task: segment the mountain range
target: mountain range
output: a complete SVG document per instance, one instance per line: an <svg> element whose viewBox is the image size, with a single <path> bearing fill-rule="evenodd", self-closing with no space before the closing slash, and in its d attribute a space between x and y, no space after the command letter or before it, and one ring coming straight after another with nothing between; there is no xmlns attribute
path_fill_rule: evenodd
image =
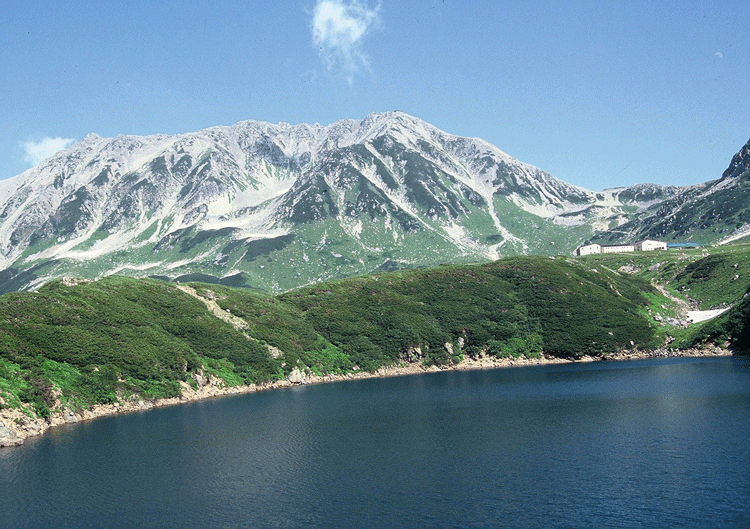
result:
<svg viewBox="0 0 750 529"><path fill-rule="evenodd" d="M0 183L0 292L34 288L56 277L96 278L113 274L214 282L280 292L326 279L387 270L453 263L483 262L515 254L567 255L585 241L610 242L647 238L706 243L741 234L750 222L750 141L734 158L720 179L693 186L638 185L595 192L570 184L514 158L481 139L454 136L403 112L369 114L364 120L343 120L327 126L275 124L247 121L186 134L102 138L94 134L19 175Z"/></svg>

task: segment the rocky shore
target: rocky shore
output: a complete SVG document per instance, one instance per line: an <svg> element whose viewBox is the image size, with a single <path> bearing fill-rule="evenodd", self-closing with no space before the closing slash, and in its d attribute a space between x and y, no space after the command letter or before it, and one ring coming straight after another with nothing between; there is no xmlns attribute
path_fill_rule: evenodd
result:
<svg viewBox="0 0 750 529"><path fill-rule="evenodd" d="M601 357L584 356L576 359L566 359L549 356L534 358L512 358L502 359L486 356L476 359L467 358L457 364L439 367L435 366L425 367L416 362L382 368L375 372L356 372L343 375L330 375L318 376L295 368L285 380L262 385L224 387L219 379L212 377L198 379L198 390L183 382L181 397L153 400L135 400L95 406L90 409L74 411L56 406L49 420L31 418L19 409L0 408L0 447L15 446L22 444L26 438L40 435L54 427L122 413L139 412L155 408L174 405L227 395L243 394L290 386L369 378L410 375L447 370L471 370L600 361L621 361L668 357L698 357L729 356L733 353L728 349L713 346L701 349L680 350L660 349L653 351L631 351L627 350Z"/></svg>

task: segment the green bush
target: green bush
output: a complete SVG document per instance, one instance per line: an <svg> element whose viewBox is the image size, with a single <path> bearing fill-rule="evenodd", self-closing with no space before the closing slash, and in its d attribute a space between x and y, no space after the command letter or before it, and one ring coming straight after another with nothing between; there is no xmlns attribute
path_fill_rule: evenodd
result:
<svg viewBox="0 0 750 529"><path fill-rule="evenodd" d="M541 356L542 352L542 338L538 333L533 333L524 337L514 337L501 345L501 356L517 358L523 356L530 358L537 358Z"/></svg>
<svg viewBox="0 0 750 529"><path fill-rule="evenodd" d="M52 386L39 369L35 369L25 375L28 386L22 389L19 395L20 400L25 403L32 405L37 416L48 420L51 415L51 408L54 404L54 396Z"/></svg>

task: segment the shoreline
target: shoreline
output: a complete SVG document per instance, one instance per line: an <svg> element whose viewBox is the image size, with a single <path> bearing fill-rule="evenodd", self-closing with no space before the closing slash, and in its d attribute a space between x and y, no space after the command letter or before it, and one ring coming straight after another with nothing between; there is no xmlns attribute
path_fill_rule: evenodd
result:
<svg viewBox="0 0 750 529"><path fill-rule="evenodd" d="M186 383L181 381L183 391L180 397L152 400L141 400L95 405L90 409L75 411L67 409L59 409L53 412L49 420L30 418L20 410L7 408L0 409L0 447L19 446L28 438L39 436L52 429L62 425L88 421L108 416L142 411L231 395L237 395L290 387L350 380L404 376L444 371L460 371L494 369L543 365L639 360L653 358L684 357L710 357L733 356L732 351L715 346L699 349L678 350L660 349L648 352L627 350L600 357L583 356L575 359L542 356L538 358L500 358L484 356L476 360L467 358L457 364L425 367L417 362L380 368L374 372L361 371L342 375L314 375L295 369L286 379L266 384L223 387L218 379L211 377L196 390Z"/></svg>

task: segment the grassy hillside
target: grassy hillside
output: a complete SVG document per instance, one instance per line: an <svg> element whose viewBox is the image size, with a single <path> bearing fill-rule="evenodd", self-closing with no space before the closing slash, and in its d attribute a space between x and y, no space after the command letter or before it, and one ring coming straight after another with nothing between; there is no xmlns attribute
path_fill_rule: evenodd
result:
<svg viewBox="0 0 750 529"><path fill-rule="evenodd" d="M750 284L750 243L687 249L671 249L664 252L634 252L622 254L601 254L580 258L581 262L601 265L650 281L654 281L665 287L674 294L695 303L696 307L705 310L722 307L735 303L744 295L746 287Z"/></svg>
<svg viewBox="0 0 750 529"><path fill-rule="evenodd" d="M179 395L186 383L194 387L210 375L228 386L281 380L296 368L315 374L342 373L408 362L442 365L481 355L578 357L585 354L600 355L630 347L651 348L663 344L663 334L677 331L654 321L654 313L673 310L674 301L660 293L650 282L661 281L675 294L688 293L706 308L743 299L750 281L741 281L750 271L749 246L740 246L704 253L700 250L656 252L575 259L540 257L511 258L480 265L455 265L378 274L321 283L274 297L243 289L213 284L192 284L198 299L170 283L157 280L114 277L71 285L56 280L33 293L11 293L0 296L0 406L21 408L44 418L56 404L75 409L132 398L149 399ZM743 302L720 320L682 332L681 339L687 345L709 340L730 340L746 344L744 324L748 310ZM204 301L209 300L245 323L235 326L211 312Z"/></svg>
<svg viewBox="0 0 750 529"><path fill-rule="evenodd" d="M650 298L652 314L660 314L664 316L677 316L680 309L684 310L685 306L697 310L707 310L731 307L729 311L709 321L693 325L689 329L661 328L662 332L676 338L673 346L681 348L693 347L708 343L720 345L728 343L739 353L750 351L750 295L750 243L737 243L729 245L677 250L671 249L665 252L641 252L589 256L580 259L582 263L605 266L661 285L672 295L673 299ZM674 300L682 300L683 308Z"/></svg>

